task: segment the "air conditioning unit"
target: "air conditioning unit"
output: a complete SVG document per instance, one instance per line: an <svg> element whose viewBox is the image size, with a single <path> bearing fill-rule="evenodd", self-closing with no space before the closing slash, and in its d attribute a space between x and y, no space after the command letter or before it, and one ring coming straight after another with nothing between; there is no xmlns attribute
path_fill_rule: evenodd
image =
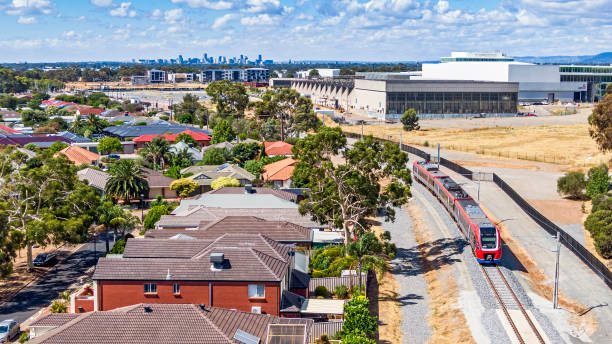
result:
<svg viewBox="0 0 612 344"><path fill-rule="evenodd" d="M251 310L251 313L261 314L261 307L259 306L253 306Z"/></svg>

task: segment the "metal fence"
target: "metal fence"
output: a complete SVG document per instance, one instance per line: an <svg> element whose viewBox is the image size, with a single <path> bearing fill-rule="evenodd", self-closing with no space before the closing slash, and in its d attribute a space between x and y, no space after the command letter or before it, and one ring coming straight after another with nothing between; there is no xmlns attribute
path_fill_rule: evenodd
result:
<svg viewBox="0 0 612 344"><path fill-rule="evenodd" d="M337 277L311 278L309 284L309 294L314 295L315 288L319 286L325 286L331 293L338 285L343 285L349 288L352 286L357 286L358 289L359 281L358 276L352 275L353 276ZM361 275L363 288L365 293L367 294L368 273Z"/></svg>
<svg viewBox="0 0 612 344"><path fill-rule="evenodd" d="M345 321L331 321L329 322L320 322L314 323L311 329L310 338L310 342L313 343L318 339L324 334L327 334L328 338L332 337L338 332L342 330Z"/></svg>
<svg viewBox="0 0 612 344"><path fill-rule="evenodd" d="M534 208L525 200L511 187L502 179L494 173L492 175L492 181L503 191L530 217L541 227L551 235L555 235L559 231L562 244L575 254L612 289L612 271L581 244L559 227ZM464 176L469 179L473 179L474 173L470 170L445 158L440 158L440 164L445 167ZM411 146L401 144L402 150L428 160L432 160L430 154ZM345 133L346 136L352 138L360 138L361 135L353 133ZM393 142L385 139L376 138L382 142Z"/></svg>

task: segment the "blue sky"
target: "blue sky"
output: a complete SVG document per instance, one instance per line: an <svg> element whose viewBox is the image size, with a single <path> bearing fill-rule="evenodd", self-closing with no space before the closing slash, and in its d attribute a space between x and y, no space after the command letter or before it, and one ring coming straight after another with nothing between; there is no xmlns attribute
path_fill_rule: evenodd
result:
<svg viewBox="0 0 612 344"><path fill-rule="evenodd" d="M591 54L612 50L612 0L458 0L454 1L422 0L139 0L0 0L0 61L7 62L130 60L134 58L173 58L180 54L186 57L201 57L204 52L213 55L233 56L243 54L254 57L258 54L276 60L307 59L382 61L397 61L435 59L448 55L450 51L501 51L512 56L571 55Z"/></svg>

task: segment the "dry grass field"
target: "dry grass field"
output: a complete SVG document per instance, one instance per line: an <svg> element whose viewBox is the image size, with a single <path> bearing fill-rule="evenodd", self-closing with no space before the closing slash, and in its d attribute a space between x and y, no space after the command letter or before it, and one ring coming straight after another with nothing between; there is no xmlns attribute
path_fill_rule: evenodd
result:
<svg viewBox="0 0 612 344"><path fill-rule="evenodd" d="M104 86L108 88L130 88L135 90L142 89L151 89L162 88L166 89L171 88L175 88L179 89L184 88L190 88L194 89L198 88L205 89L206 84L196 83L170 83L156 84L136 85L132 85L131 82L123 82L117 81L115 82L69 82L65 83L66 89L73 90L82 90L89 89L100 88L100 86Z"/></svg>
<svg viewBox="0 0 612 344"><path fill-rule="evenodd" d="M373 124L363 126L364 135L372 134L377 137L390 139L399 142L401 132L403 143L421 146L434 145L439 142L442 148L451 150L475 153L496 157L546 162L564 165L575 168L583 168L610 161L612 154L603 154L599 152L596 145L589 135L587 124L553 125L464 129L423 129L418 131L406 132L398 125ZM342 129L347 132L361 133L361 126L355 125L342 125ZM331 121L326 121L326 125L337 125Z"/></svg>

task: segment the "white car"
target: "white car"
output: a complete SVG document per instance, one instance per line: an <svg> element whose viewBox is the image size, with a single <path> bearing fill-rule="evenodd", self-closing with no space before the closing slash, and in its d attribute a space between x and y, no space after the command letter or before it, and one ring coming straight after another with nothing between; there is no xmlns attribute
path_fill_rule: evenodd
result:
<svg viewBox="0 0 612 344"><path fill-rule="evenodd" d="M8 319L1 322L0 323L0 343L4 343L7 342L18 335L19 331L19 325L16 320L10 319Z"/></svg>

